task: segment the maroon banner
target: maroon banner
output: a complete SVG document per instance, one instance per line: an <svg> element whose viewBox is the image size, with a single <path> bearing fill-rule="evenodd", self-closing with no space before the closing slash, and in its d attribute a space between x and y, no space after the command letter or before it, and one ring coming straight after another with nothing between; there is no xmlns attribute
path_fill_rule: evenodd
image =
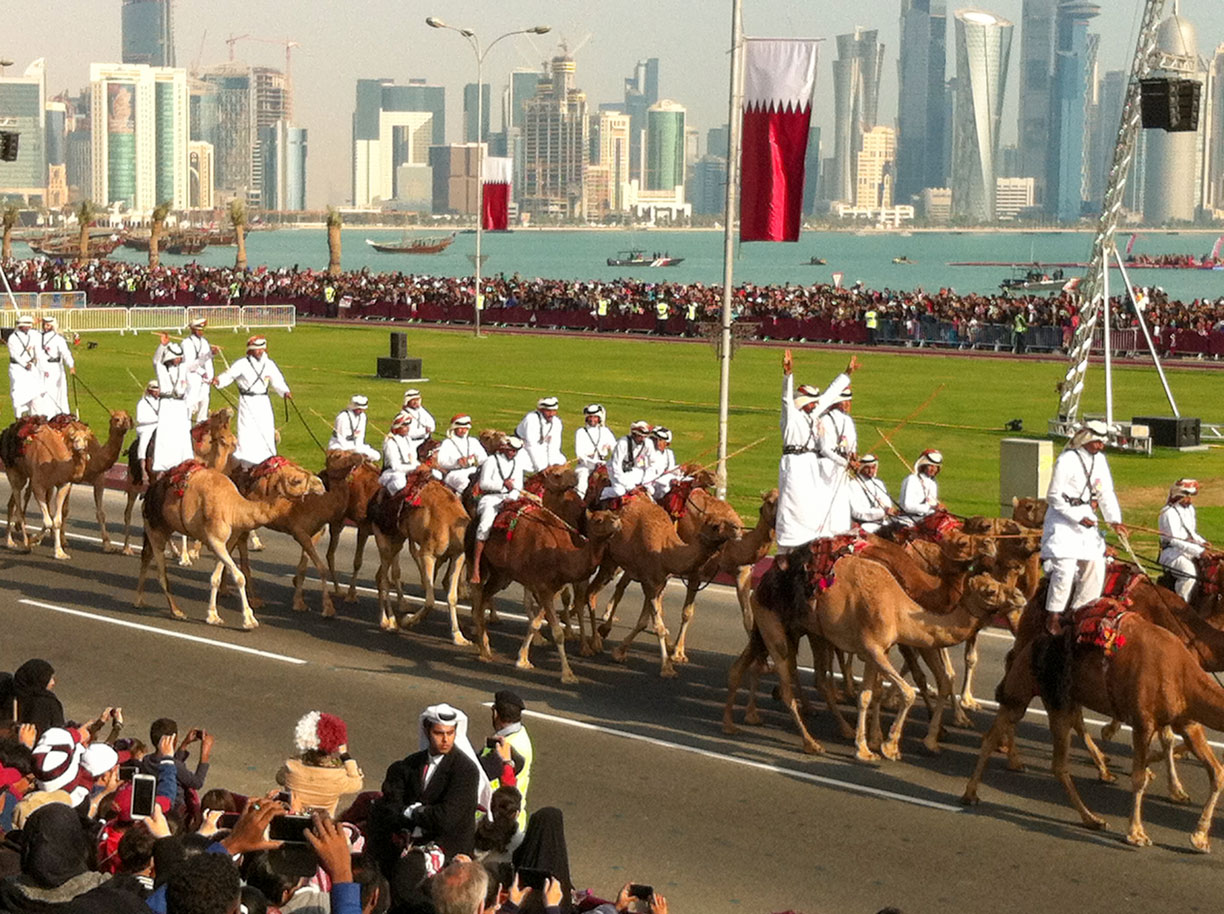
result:
<svg viewBox="0 0 1224 914"><path fill-rule="evenodd" d="M740 230L740 241L798 241L801 226L805 161L812 108L808 105L798 109L771 110L767 108L746 108L743 113Z"/></svg>
<svg viewBox="0 0 1224 914"><path fill-rule="evenodd" d="M509 183L485 183L483 189L483 229L494 231L502 231L508 229L508 208L510 188Z"/></svg>

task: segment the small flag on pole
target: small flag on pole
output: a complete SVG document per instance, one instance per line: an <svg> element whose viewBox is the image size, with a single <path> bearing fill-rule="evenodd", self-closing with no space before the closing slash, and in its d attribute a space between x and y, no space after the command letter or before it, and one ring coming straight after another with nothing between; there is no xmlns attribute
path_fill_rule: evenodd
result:
<svg viewBox="0 0 1224 914"><path fill-rule="evenodd" d="M844 273L840 271L835 271L832 275L833 282L836 289L841 289L844 276Z"/></svg>
<svg viewBox="0 0 1224 914"><path fill-rule="evenodd" d="M804 174L817 60L816 40L750 39L745 42L742 132L740 241L797 241L801 227Z"/></svg>
<svg viewBox="0 0 1224 914"><path fill-rule="evenodd" d="M502 231L508 229L508 210L513 170L513 159L508 157L484 157L482 165L483 197L483 226L484 230Z"/></svg>

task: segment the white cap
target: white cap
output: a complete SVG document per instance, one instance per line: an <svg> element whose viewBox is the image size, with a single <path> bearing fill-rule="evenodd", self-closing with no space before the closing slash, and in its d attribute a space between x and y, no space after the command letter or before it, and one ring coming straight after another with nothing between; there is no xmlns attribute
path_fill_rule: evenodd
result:
<svg viewBox="0 0 1224 914"><path fill-rule="evenodd" d="M658 426L653 429L652 434L654 438L667 442L672 442L672 433L670 429L662 426Z"/></svg>
<svg viewBox="0 0 1224 914"><path fill-rule="evenodd" d="M413 387L406 390L403 398L405 403L415 398L421 398L421 391Z"/></svg>
<svg viewBox="0 0 1224 914"><path fill-rule="evenodd" d="M915 463L914 468L916 472L927 465L941 467L943 460L942 453L935 449L927 449L921 453Z"/></svg>
<svg viewBox="0 0 1224 914"><path fill-rule="evenodd" d="M1176 481L1170 488L1169 492L1170 498L1177 498L1185 496L1194 496L1198 494L1199 490L1199 485L1197 480L1189 478L1183 478Z"/></svg>
<svg viewBox="0 0 1224 914"><path fill-rule="evenodd" d="M33 750L35 776L40 790L47 791L57 790L72 784L78 776L81 752L81 747L72 734L64 728L50 728L43 733Z"/></svg>
<svg viewBox="0 0 1224 914"><path fill-rule="evenodd" d="M198 317L191 320L189 323L189 328L204 328L207 324L207 319L203 317Z"/></svg>
<svg viewBox="0 0 1224 914"><path fill-rule="evenodd" d="M652 428L651 424L644 420L636 420L631 424L630 429L631 432L639 432L645 434L649 434Z"/></svg>

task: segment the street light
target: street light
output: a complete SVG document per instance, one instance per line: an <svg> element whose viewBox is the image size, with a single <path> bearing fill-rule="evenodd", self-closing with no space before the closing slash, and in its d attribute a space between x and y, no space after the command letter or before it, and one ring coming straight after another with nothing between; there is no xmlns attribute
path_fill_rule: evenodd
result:
<svg viewBox="0 0 1224 914"><path fill-rule="evenodd" d="M477 162L476 240L474 264L474 334L480 336L480 314L483 301L481 286L483 219L483 106L482 76L484 59L493 46L505 38L521 34L546 34L552 29L549 25L541 25L507 32L494 39L482 49L477 35L473 30L449 25L439 18L430 16L424 21L431 28L455 31L468 40L475 55L477 66L476 88L477 92L476 130Z"/></svg>

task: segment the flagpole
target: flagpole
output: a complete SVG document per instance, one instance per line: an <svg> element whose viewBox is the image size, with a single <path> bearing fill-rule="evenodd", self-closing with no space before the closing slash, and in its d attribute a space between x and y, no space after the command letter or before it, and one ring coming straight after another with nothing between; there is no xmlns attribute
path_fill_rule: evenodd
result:
<svg viewBox="0 0 1224 914"><path fill-rule="evenodd" d="M739 173L741 120L740 106L742 49L742 0L732 0L732 32L729 95L729 142L727 156L727 179L725 203L723 293L719 355L720 374L716 490L720 498L725 498L727 491L727 460L731 338L736 196Z"/></svg>

